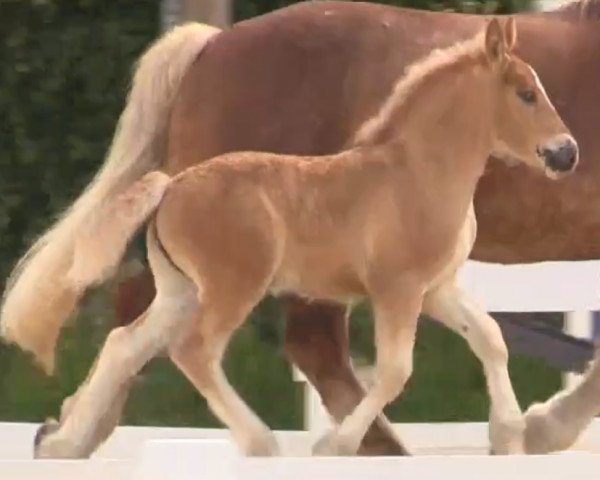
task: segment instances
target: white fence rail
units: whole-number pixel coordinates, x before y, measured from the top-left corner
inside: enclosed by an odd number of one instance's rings
[[[596,421],[570,452],[546,456],[491,457],[487,455],[487,423],[409,424],[394,425],[416,455],[408,458],[312,458],[308,456],[314,437],[306,432],[276,432],[285,456],[271,459],[253,459],[240,456],[225,430],[209,429],[135,427],[119,427],[106,444],[88,461],[31,460],[31,444],[37,425],[32,424],[0,423],[0,480],[185,480],[189,479],[200,480],[364,480],[376,478],[382,480],[403,478],[424,480],[444,478],[449,480],[484,479],[596,479],[600,468],[600,421]]]

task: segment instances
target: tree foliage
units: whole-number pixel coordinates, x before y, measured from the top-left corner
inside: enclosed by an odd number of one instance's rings
[[[2,36],[0,42],[0,115],[2,122],[0,133],[0,212],[0,272],[4,273],[17,256],[36,234],[40,233],[54,215],[72,201],[102,162],[124,101],[133,61],[157,34],[158,16],[157,1],[146,0],[110,2],[99,0],[41,1],[4,1],[0,2],[0,20]]]

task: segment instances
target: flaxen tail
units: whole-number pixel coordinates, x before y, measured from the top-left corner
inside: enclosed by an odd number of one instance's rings
[[[101,281],[111,274],[119,264],[132,237],[145,221],[157,208],[170,182],[170,177],[165,173],[158,171],[152,171],[136,182],[126,190],[104,205],[84,226],[75,236],[73,262],[66,276],[67,282],[80,292]]]
[[[211,26],[195,23],[174,28],[149,48],[139,61],[125,108],[119,120],[111,148],[104,165],[84,192],[53,226],[39,238],[18,263],[7,281],[0,313],[0,333],[6,340],[16,343],[23,349],[32,353],[48,373],[53,371],[56,344],[63,324],[73,311],[86,286],[86,282],[93,276],[96,283],[110,273],[110,268],[85,276],[80,266],[87,261],[97,264],[93,254],[87,258],[78,250],[87,243],[77,239],[86,237],[86,229],[95,224],[93,217],[117,196],[150,171],[159,169],[164,159],[166,128],[174,99],[182,79],[209,39],[220,30]]]

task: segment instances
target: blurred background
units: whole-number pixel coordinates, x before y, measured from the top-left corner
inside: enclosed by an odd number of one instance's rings
[[[54,216],[71,203],[101,164],[123,105],[134,61],[165,28],[185,20],[198,20],[222,26],[297,2],[290,0],[0,0],[0,278],[4,278],[29,243],[47,226]],[[62,399],[73,392],[86,375],[99,348],[114,322],[110,295],[115,283],[110,282],[89,294],[63,334],[59,349],[57,374],[47,378],[24,354],[11,347],[0,345],[0,421],[41,421],[47,416],[57,414]],[[429,321],[421,324],[415,352],[415,371],[404,395],[386,410],[393,421],[487,421],[488,404],[483,373],[478,362],[461,339]],[[279,303],[269,297],[259,305],[230,348],[226,364],[228,377],[248,402],[271,427],[279,429],[302,429],[303,402],[302,385],[294,382],[291,367],[283,357],[283,324]],[[125,423],[137,425],[219,426],[202,399],[166,359],[156,359],[142,371],[126,409]],[[545,399],[561,387],[561,372],[529,356],[511,355],[510,368],[515,388],[523,407],[538,399]],[[450,10],[480,13],[506,13],[551,7],[558,2],[537,3],[533,0],[462,1],[458,0],[390,0],[379,2],[422,9]],[[351,324],[352,352],[356,366],[370,364],[374,355],[369,306],[363,304],[354,311]],[[562,314],[550,314],[546,316],[560,328]],[[140,248],[133,248],[128,261],[141,256]]]

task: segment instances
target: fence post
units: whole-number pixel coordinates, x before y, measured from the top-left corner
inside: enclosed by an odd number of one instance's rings
[[[589,339],[593,338],[594,334],[593,329],[593,313],[589,311],[572,311],[564,313],[564,326],[563,331],[568,334],[576,338]],[[580,375],[572,372],[567,372],[563,374],[563,386],[566,388],[570,387],[576,383],[580,377]]]

